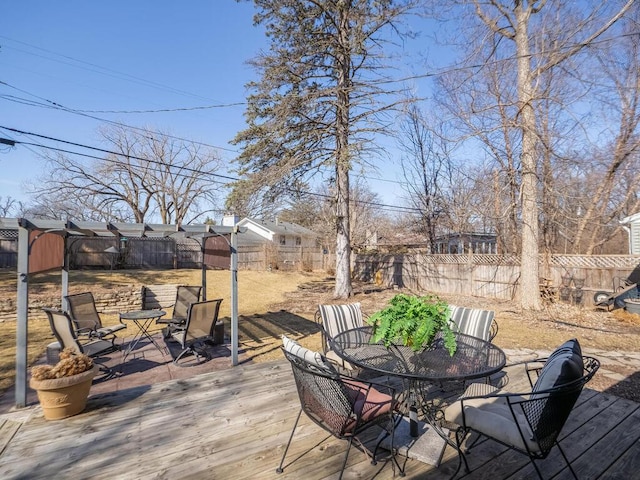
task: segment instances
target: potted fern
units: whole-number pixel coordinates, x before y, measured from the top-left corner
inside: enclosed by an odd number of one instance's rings
[[[440,333],[445,347],[452,357],[457,347],[454,333],[449,326],[450,310],[448,305],[445,301],[434,295],[418,296],[399,294],[391,299],[388,306],[370,316],[366,322],[373,327],[372,342],[382,342],[387,348],[393,344],[401,344],[409,347],[415,351],[429,348]]]

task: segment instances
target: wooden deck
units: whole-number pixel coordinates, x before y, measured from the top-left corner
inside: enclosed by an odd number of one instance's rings
[[[299,408],[299,403],[288,363],[281,361],[245,365],[184,379],[91,396],[85,413],[57,422],[45,421],[38,406],[0,416],[0,479],[49,479],[53,478],[108,479],[184,478],[195,479],[336,479],[347,443],[331,438],[323,442],[324,432],[304,417],[292,444],[283,475],[275,472]],[[580,479],[625,479],[640,478],[640,412],[638,404],[608,394],[585,389],[564,430],[561,442]],[[486,442],[475,447],[468,456],[473,473],[465,476],[461,470],[458,479],[523,479],[536,478],[527,458],[491,442]],[[447,446],[439,468],[413,460],[406,461],[406,479],[446,479],[456,470],[457,458],[455,451]],[[373,467],[362,452],[352,449],[344,479],[375,478],[381,480],[395,478],[391,463],[382,461]],[[540,466],[546,478],[563,479],[572,477],[554,452]],[[518,384],[515,373],[510,373],[510,383]]]

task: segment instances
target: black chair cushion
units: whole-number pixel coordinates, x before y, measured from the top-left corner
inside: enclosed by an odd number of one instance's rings
[[[545,363],[533,388],[534,393],[569,383],[582,377],[584,367],[582,357],[581,348],[577,339],[573,339],[566,342],[559,347],[550,355]]]

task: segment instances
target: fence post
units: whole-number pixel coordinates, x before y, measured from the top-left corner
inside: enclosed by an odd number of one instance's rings
[[[468,292],[470,295],[474,295],[474,276],[475,270],[474,266],[473,251],[470,244],[468,257],[467,259],[469,271],[469,285]]]

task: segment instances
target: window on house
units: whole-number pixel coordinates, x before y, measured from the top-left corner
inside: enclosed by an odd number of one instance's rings
[[[286,236],[284,235],[280,235],[279,240],[280,245],[286,245]]]
[[[301,246],[302,241],[301,237],[297,236],[295,240],[295,242],[296,246]]]

